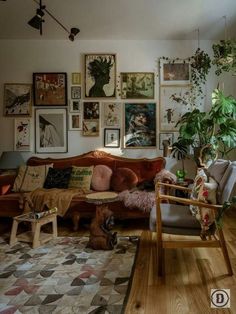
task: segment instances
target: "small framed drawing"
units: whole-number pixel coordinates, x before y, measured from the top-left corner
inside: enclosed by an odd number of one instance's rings
[[[152,148],[156,147],[156,103],[125,103],[124,114],[124,128],[125,132],[124,137],[124,148]]]
[[[81,73],[76,73],[78,72],[74,73],[76,72],[72,73],[71,80],[73,85],[80,85],[81,83]]]
[[[176,125],[181,116],[185,113],[190,110],[190,101],[191,95],[190,90],[190,86],[162,86],[160,89],[160,115],[159,113],[160,121],[160,131],[166,132],[173,132],[178,131],[178,127]]]
[[[121,73],[121,98],[126,99],[154,99],[154,73],[148,72],[132,72],[130,73]]]
[[[104,147],[115,148],[121,147],[120,146],[120,129],[116,129],[106,128],[104,130]]]
[[[115,98],[116,94],[116,54],[102,53],[99,54],[96,53],[92,54],[85,54],[85,98]]]
[[[164,149],[163,145],[163,141],[168,141],[170,146],[173,144],[174,140],[174,134],[172,133],[160,133],[159,136],[159,149],[162,150]]]
[[[81,87],[79,86],[71,86],[71,98],[74,99],[80,99],[81,97]]]
[[[190,77],[191,79],[190,72],[190,63],[186,61],[182,60],[183,61],[179,60],[178,61],[174,60],[168,60],[160,59],[160,85],[185,85],[190,84]]]
[[[82,118],[80,113],[70,113],[69,116],[69,130],[74,131],[78,130],[82,130]]]
[[[99,120],[83,120],[83,136],[99,136]]]
[[[81,112],[81,104],[80,100],[71,100],[70,105],[70,112]]]
[[[33,73],[33,80],[34,100],[34,106],[67,106],[67,74],[63,72],[61,73]]]
[[[18,118],[14,120],[14,150],[17,151],[31,151],[31,119],[29,118]]]
[[[100,109],[99,102],[83,102],[83,119],[86,120],[93,119],[91,120],[96,120],[100,118]]]
[[[8,117],[13,116],[31,116],[32,104],[32,86],[33,85],[29,84],[8,83],[4,84],[4,115]]]
[[[106,127],[119,127],[121,122],[121,113],[122,105],[121,103],[109,102],[105,102],[107,103],[102,103],[103,113],[103,126]]]
[[[67,152],[67,109],[54,108],[52,109],[46,108],[48,109],[35,109],[35,133],[36,153],[63,153]]]

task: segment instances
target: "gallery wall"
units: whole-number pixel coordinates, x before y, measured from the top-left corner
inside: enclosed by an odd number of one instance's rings
[[[60,157],[71,156],[84,153],[96,149],[103,150],[113,154],[139,158],[144,157],[150,158],[163,155],[163,151],[159,151],[159,89],[158,66],[158,59],[163,56],[171,58],[186,58],[192,55],[197,48],[197,41],[105,41],[93,41],[77,40],[74,42],[67,41],[43,40],[36,41],[30,40],[0,40],[0,156],[3,151],[13,150],[14,136],[14,118],[3,116],[3,97],[4,83],[32,83],[32,76],[33,72],[66,72],[68,76],[68,97],[70,101],[71,72],[82,72],[82,96],[84,92],[83,82],[84,64],[84,53],[117,53],[117,77],[119,82],[119,72],[155,72],[155,99],[149,102],[156,102],[157,112],[157,147],[150,149],[133,149],[113,148],[104,148],[103,141],[103,128],[100,128],[100,137],[86,137],[82,136],[81,131],[68,131],[68,153],[59,154],[40,154],[40,157]],[[214,68],[212,68],[208,77],[207,83],[205,87],[206,98],[204,106],[207,110],[211,102],[211,93],[218,83],[224,88],[226,94],[231,94],[236,97],[236,90],[235,88],[236,78],[227,73],[217,77],[214,73]],[[212,57],[212,41],[200,41],[200,48],[204,50]],[[25,160],[31,155],[35,155],[34,149],[32,152],[23,153]],[[116,101],[123,103],[126,102],[117,95]],[[33,111],[32,121],[34,126],[34,109]],[[34,133],[32,139],[34,148]],[[132,100],[132,102],[144,102],[140,101]],[[123,125],[121,123],[121,135]]]

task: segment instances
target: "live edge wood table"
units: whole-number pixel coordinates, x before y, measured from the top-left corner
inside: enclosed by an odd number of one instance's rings
[[[37,218],[32,218],[29,213],[14,217],[11,233],[10,240],[10,247],[19,241],[32,243],[32,248],[36,248],[56,237],[57,237],[57,216],[56,214],[52,214],[47,216],[36,219]],[[20,222],[30,222],[31,224],[31,231],[28,231],[17,235],[17,232],[18,226]],[[41,226],[42,226],[49,223],[52,223],[52,233],[50,234],[41,232]]]
[[[118,194],[114,192],[95,192],[97,193],[93,193],[86,195],[86,201],[89,203],[94,203],[96,206],[96,211],[99,208],[103,209],[108,207],[108,203],[110,203],[116,201],[117,201]]]

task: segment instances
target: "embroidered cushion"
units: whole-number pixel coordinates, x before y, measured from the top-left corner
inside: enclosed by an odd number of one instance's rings
[[[45,181],[44,186],[44,188],[49,189],[53,188],[64,189],[68,188],[68,186],[72,169],[71,167],[62,169],[54,168],[49,168],[48,174]]]
[[[91,183],[91,186],[93,190],[98,191],[106,191],[110,189],[110,184],[112,173],[112,172],[111,168],[110,168],[105,165],[98,165],[94,167],[93,172]]]
[[[127,168],[117,168],[113,174],[111,178],[111,187],[114,191],[119,192],[126,190],[132,189],[132,188],[136,187],[136,186],[138,182],[138,178],[136,174],[131,169]]]
[[[89,192],[90,189],[91,181],[93,173],[93,166],[87,167],[79,167],[73,166],[72,169],[72,171],[69,183],[69,188],[79,188]]]
[[[49,165],[31,166],[20,166],[19,169],[18,174],[14,182],[13,189],[14,192],[29,192],[34,190],[38,188],[43,188],[44,183],[48,173],[49,168],[54,166],[52,165],[54,164],[47,164]]]

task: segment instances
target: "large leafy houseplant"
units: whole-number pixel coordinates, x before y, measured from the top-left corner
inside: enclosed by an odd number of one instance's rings
[[[225,96],[221,90],[215,89],[212,94],[212,106],[209,112],[202,112],[198,109],[194,109],[192,112],[188,112],[183,115],[177,123],[179,127],[179,137],[177,142],[173,144],[175,155],[177,150],[184,152],[189,152],[189,148],[195,149],[200,147],[205,149],[204,153],[208,156],[209,159],[214,158],[218,152],[224,158],[230,151],[236,147],[236,100],[231,96]],[[182,156],[187,157],[188,153]]]

